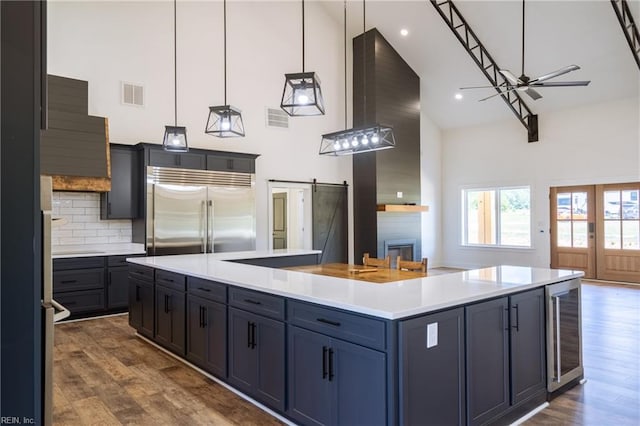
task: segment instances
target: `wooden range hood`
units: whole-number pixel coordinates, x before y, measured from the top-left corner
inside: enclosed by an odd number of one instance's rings
[[[376,211],[381,212],[408,212],[412,213],[417,212],[426,212],[430,209],[427,205],[405,204],[378,204]]]
[[[108,123],[107,118],[88,115],[88,82],[64,77],[49,75],[47,81],[47,129],[41,132],[40,153],[41,174],[51,176],[54,190],[75,191],[106,192],[111,190],[111,174]]]

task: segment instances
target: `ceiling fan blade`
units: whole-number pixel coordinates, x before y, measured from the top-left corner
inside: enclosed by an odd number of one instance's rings
[[[499,88],[504,87],[504,85],[501,85],[497,86],[473,86],[461,87],[458,89],[463,90],[472,89],[491,88]]]
[[[530,84],[530,86],[539,87],[566,87],[581,86],[585,86],[589,85],[590,81],[564,81],[562,82],[545,82],[541,83],[535,82],[537,83]]]
[[[529,97],[530,97],[534,100],[537,100],[543,97],[541,95],[536,91],[533,89],[529,87],[524,91]]]
[[[499,92],[487,97],[480,99],[479,102],[485,101],[496,96],[502,95],[502,94],[510,92],[516,90],[516,88],[514,87],[503,91]]]
[[[522,82],[512,73],[508,70],[499,70],[498,72],[506,79],[509,84],[515,86]]]
[[[557,70],[547,74],[542,75],[537,78],[531,80],[530,83],[541,82],[576,70],[580,69],[580,67],[576,65],[570,65]]]

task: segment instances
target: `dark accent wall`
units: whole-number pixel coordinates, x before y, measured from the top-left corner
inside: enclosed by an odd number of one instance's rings
[[[417,241],[415,259],[421,258],[421,213],[402,213],[376,212],[376,204],[421,203],[420,190],[420,81],[418,76],[387,41],[375,28],[353,39],[353,127],[377,123],[393,126],[396,143],[396,148],[353,156],[354,228],[354,260],[359,261],[365,251],[377,256],[383,256],[383,243],[385,239],[411,238]],[[403,198],[397,198],[398,191],[403,193]]]
[[[41,409],[42,328],[41,293],[41,243],[39,189],[39,139],[41,119],[41,78],[44,62],[46,10],[46,2],[1,1],[0,6],[1,55],[0,98],[0,122],[1,126],[0,141],[0,286],[1,298],[0,321],[1,326],[0,381],[0,416],[28,418],[35,424],[42,424]]]

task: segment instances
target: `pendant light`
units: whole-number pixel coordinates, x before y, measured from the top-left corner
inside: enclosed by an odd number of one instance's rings
[[[245,137],[245,132],[243,122],[240,110],[232,106],[227,104],[227,40],[226,35],[227,31],[226,8],[226,0],[223,0],[224,29],[224,105],[214,106],[209,106],[209,115],[204,133],[219,137]]]
[[[188,151],[186,127],[177,125],[177,37],[176,0],[174,0],[174,126],[165,126],[165,131],[163,141],[163,149],[167,151],[180,152],[184,152]]]
[[[302,116],[325,115],[324,102],[321,90],[319,76],[314,72],[305,72],[305,7],[304,0],[302,0],[302,73],[295,73],[285,74],[285,83],[281,103],[281,107],[289,116]]]
[[[395,147],[395,139],[392,127],[379,124],[375,124],[356,127],[322,135],[321,145],[319,152],[320,155],[348,155],[366,152],[388,149]],[[344,112],[345,116],[345,129],[347,126],[347,67],[346,8],[346,0],[344,6],[344,74],[345,88],[344,90],[345,102]],[[366,16],[365,1],[363,0],[363,89],[363,93],[366,93]],[[364,102],[363,117],[366,123],[366,101]]]

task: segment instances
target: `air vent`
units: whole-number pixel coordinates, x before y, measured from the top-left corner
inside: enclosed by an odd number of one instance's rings
[[[138,85],[131,83],[122,82],[121,99],[122,103],[126,105],[144,106],[144,86]]]
[[[289,128],[289,116],[285,112],[280,109],[266,107],[266,123],[267,127],[280,128],[284,129]]]
[[[255,184],[254,180],[255,176],[248,173],[228,172],[201,170],[169,168],[165,167],[147,166],[147,182],[155,184],[169,184],[187,186],[195,186],[204,185],[230,187],[251,187]]]

